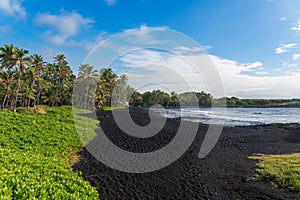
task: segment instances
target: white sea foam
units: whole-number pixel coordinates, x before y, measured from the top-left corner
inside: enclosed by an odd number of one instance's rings
[[[202,108],[198,109],[194,108],[185,108],[183,109],[166,109],[165,112],[161,112],[158,108],[157,112],[159,112],[165,117],[170,118],[175,118],[180,117],[184,120],[206,123],[211,123],[218,124],[222,123],[222,120],[225,119],[225,125],[230,126],[236,126],[255,125],[260,124],[283,123],[300,123],[300,108],[227,108],[225,114],[222,109],[214,108],[213,110],[210,108]]]

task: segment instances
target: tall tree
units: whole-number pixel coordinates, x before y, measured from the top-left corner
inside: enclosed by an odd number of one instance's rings
[[[98,107],[102,107],[103,105],[108,106],[112,105],[111,104],[111,98],[114,86],[115,86],[117,75],[113,72],[111,68],[103,68],[100,72],[100,80],[97,86],[96,97],[97,95],[98,103]]]
[[[127,93],[131,91],[127,90],[127,89],[131,89],[126,87],[128,78],[127,77],[125,74],[122,74],[116,81],[116,83],[113,89],[112,100],[113,105],[116,106],[125,105],[126,103],[127,97]]]
[[[84,64],[79,67],[79,69],[77,83],[79,87],[76,88],[79,89],[81,93],[85,94],[81,101],[80,99],[78,103],[81,105],[82,108],[90,108],[94,106],[89,104],[93,102],[94,102],[95,98],[94,92],[96,91],[91,90],[91,88],[95,88],[96,85],[99,80],[99,75],[97,70],[94,70],[94,67],[88,64]]]
[[[54,57],[54,64],[55,72],[54,79],[53,81],[57,83],[54,85],[55,89],[55,97],[54,97],[52,102],[52,106],[63,103],[61,101],[64,88],[65,80],[68,79],[71,74],[71,71],[68,66],[68,63],[64,54],[59,54]]]
[[[31,70],[35,76],[34,79],[34,83],[36,79],[38,82],[37,94],[34,100],[34,107],[38,104],[38,100],[39,100],[41,94],[42,86],[43,81],[41,77],[43,73],[44,73],[46,69],[45,66],[46,62],[44,61],[42,56],[37,54],[33,54],[31,57],[32,61]]]
[[[19,75],[18,78],[17,85],[16,96],[14,104],[14,108],[18,107],[17,106],[18,99],[21,82],[21,78],[26,69],[26,66],[30,66],[31,62],[31,58],[28,56],[26,55],[30,52],[28,50],[16,48],[14,50],[14,55],[12,60],[13,60],[15,64],[18,68]]]
[[[5,93],[2,103],[2,108],[5,108],[5,104],[7,100],[9,93],[10,95],[11,90],[11,86],[14,80],[14,73],[10,70],[6,70],[8,71],[2,71],[0,74],[0,80],[1,84],[4,88],[5,89]]]
[[[14,56],[15,52],[15,48],[17,48],[12,45],[13,44],[9,45],[5,44],[4,46],[0,48],[0,53],[1,65],[1,69],[3,68],[10,69],[15,66],[16,62],[15,64],[15,58]]]

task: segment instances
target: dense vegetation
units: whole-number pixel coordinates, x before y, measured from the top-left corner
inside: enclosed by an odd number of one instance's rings
[[[104,68],[99,71],[95,70],[94,71],[94,67],[88,64],[84,64],[79,67],[78,77],[75,83],[75,88],[73,98],[73,106],[80,108],[91,109],[95,107],[98,108],[111,107],[112,103],[114,104],[114,107],[120,106],[124,106],[126,102],[126,99],[129,99],[128,95],[133,92],[134,89],[127,85],[127,79],[126,75],[122,75],[118,76],[109,68]]]
[[[300,156],[299,152],[294,154],[288,155],[265,155],[255,156],[249,157],[256,160],[259,160],[257,172],[259,178],[263,178],[269,180],[271,180],[277,187],[282,188],[286,188],[293,191],[298,192],[300,192]]]
[[[220,106],[226,104],[226,106],[231,107],[300,107],[300,99],[241,99],[234,97],[215,98],[210,94],[203,92],[190,92],[179,94],[173,92],[169,95],[168,93],[158,90],[149,91],[142,94],[135,91],[131,97],[129,104],[132,106],[137,106],[146,107],[150,106],[154,104],[159,104],[165,107],[178,107],[180,106],[187,107],[196,103],[201,107],[209,107],[213,104],[215,106]]]
[[[0,107],[14,109],[18,107],[35,107],[39,105],[57,106],[58,105],[71,105],[74,84],[76,76],[72,72],[64,55],[60,54],[54,57],[53,62],[45,62],[42,56],[37,54],[29,55],[29,51],[25,49],[21,49],[15,46],[5,44],[0,50]],[[127,79],[125,75],[118,76],[110,69],[105,68],[99,71],[93,69],[93,66],[86,64],[80,66],[78,76],[76,83],[80,88],[75,95],[75,100],[81,104],[81,107],[88,108],[109,106],[112,98],[112,93],[113,89],[118,90],[123,90],[126,86]],[[124,98],[119,95],[125,93],[121,91],[117,98],[122,98],[122,103]]]
[[[66,58],[62,53],[55,56],[52,63],[45,62],[42,56],[37,54],[29,55],[29,51],[12,45],[4,45],[0,50],[0,105],[2,108],[33,107],[40,105],[56,106],[59,105],[73,105],[80,108],[92,109],[93,107],[100,108],[113,105],[116,106],[126,105],[147,107],[155,104],[159,104],[165,107],[178,107],[180,101],[180,106],[194,106],[196,102],[201,107],[207,107],[213,105],[220,105],[226,102],[229,107],[253,107],[258,106],[262,107],[269,106],[300,106],[300,99],[284,100],[248,99],[239,99],[235,97],[227,98],[229,97],[216,99],[211,95],[204,92],[189,92],[177,95],[174,91],[170,94],[160,90],[148,91],[142,94],[137,91],[128,85],[126,75],[117,76],[110,68],[104,68],[99,71],[95,70],[93,66],[86,64],[80,65],[77,80],[68,64]],[[75,84],[74,98],[72,99],[74,84]]]
[[[51,106],[60,105],[70,105],[73,85],[75,78],[63,54],[59,54],[54,58],[53,63],[46,63],[43,59],[41,55],[36,54],[28,55],[29,51],[24,49],[21,49],[12,45],[5,45],[0,48],[0,81],[1,85],[0,90],[1,108],[12,108],[30,106],[35,106],[42,104]]]
[[[15,112],[4,110],[0,112],[0,199],[98,199],[97,191],[81,178],[78,173],[73,171],[69,165],[76,161],[76,152],[83,147],[83,143],[80,139],[76,131],[73,120],[72,107],[38,107],[35,109],[19,109]],[[94,133],[94,130],[97,126],[98,121],[81,116],[76,117],[82,121],[85,126],[80,130],[82,132]]]
[[[169,107],[190,106],[194,106],[196,102],[199,106],[211,106],[212,96],[209,94],[202,92],[192,93],[194,92],[188,92],[180,94],[176,94],[175,92],[171,92],[170,96],[168,93],[158,90],[154,90],[152,91],[148,91],[142,94],[136,91],[135,91],[131,97],[129,104],[132,106],[136,106],[147,107],[155,104],[159,104],[165,107]]]
[[[300,107],[300,99],[240,99],[236,97],[227,98],[215,99],[214,99],[216,106],[218,103],[218,101],[226,101],[227,106],[230,107]]]

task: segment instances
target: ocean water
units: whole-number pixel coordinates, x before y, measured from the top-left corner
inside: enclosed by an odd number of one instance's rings
[[[180,117],[184,120],[209,124],[223,124],[227,126],[243,126],[264,124],[279,123],[300,123],[300,108],[226,108],[226,111],[224,113],[224,109],[216,108],[213,109],[209,108],[186,108],[182,109],[156,109],[156,112],[160,113],[163,116],[169,118],[175,118]]]

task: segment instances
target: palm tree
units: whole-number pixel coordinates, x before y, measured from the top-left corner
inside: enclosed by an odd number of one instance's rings
[[[23,74],[26,70],[26,66],[30,66],[31,62],[31,58],[26,55],[30,52],[28,50],[16,48],[14,50],[14,54],[13,59],[15,64],[18,68],[19,75],[18,77],[16,95],[14,108],[16,109],[18,98],[21,82],[21,78]]]
[[[1,64],[1,68],[11,69],[11,68],[15,66],[14,54],[16,53],[14,53],[16,46],[15,48],[12,44],[10,45],[5,44],[4,46],[0,48],[0,54]]]
[[[93,66],[92,66],[88,64],[84,64],[80,66],[78,74],[78,80],[77,85],[79,85],[82,87],[78,88],[85,94],[85,97],[84,102],[80,103],[84,108],[88,108],[89,97],[94,97],[93,91],[90,91],[90,88],[94,88],[95,84],[96,86],[96,82],[99,78],[99,76],[98,71],[93,69]],[[84,90],[85,87],[85,92]]]
[[[125,74],[122,74],[116,81],[116,82],[115,86],[113,90],[112,103],[116,106],[125,105],[127,98],[127,93],[130,92],[126,90],[129,89],[126,87],[128,78],[127,77]]]
[[[11,84],[13,83],[14,79],[14,73],[12,71],[8,70],[6,71],[2,71],[0,74],[0,82],[2,86],[3,84],[3,87],[6,87],[5,95],[3,100],[2,103],[2,108],[6,107],[5,106],[6,101],[11,90]]]
[[[54,63],[57,69],[58,75],[57,73],[58,77],[57,76],[58,80],[58,85],[60,85],[62,81],[63,77],[63,73],[64,73],[66,68],[68,64],[68,61],[67,63],[66,58],[64,54],[58,54],[58,55],[54,57]]]
[[[65,92],[68,87],[68,81],[70,81],[73,79],[72,74],[72,72],[69,66],[68,67],[68,63],[66,60],[66,56],[65,58],[64,54],[58,54],[58,55],[54,57],[54,66],[56,71],[55,80],[53,81],[57,82],[55,93],[55,101],[53,101],[53,105],[52,106],[58,104],[56,103],[62,104],[62,98],[63,100],[62,94],[65,93]]]
[[[111,68],[103,68],[100,73],[100,76],[99,89],[102,90],[100,94],[104,96],[103,97],[107,106],[110,106],[111,100],[111,98],[112,92],[116,82],[117,75],[114,73],[113,72]]]
[[[42,73],[44,73],[46,69],[45,67],[45,63],[41,55],[35,54],[34,53],[31,57],[32,61],[31,70],[34,74],[34,78],[33,83],[31,89],[33,86],[36,79],[38,82],[38,86],[37,90],[38,92],[34,100],[34,106],[35,108],[38,102],[39,97],[40,98],[42,87],[41,89],[42,84],[41,86],[42,81],[41,78]]]

